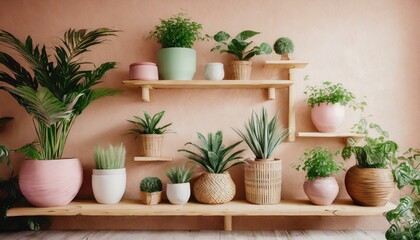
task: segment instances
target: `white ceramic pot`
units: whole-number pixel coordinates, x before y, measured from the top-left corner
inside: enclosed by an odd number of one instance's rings
[[[223,80],[224,76],[224,71],[223,64],[221,63],[207,63],[205,66],[205,76],[207,80]]]
[[[311,117],[312,121],[319,132],[336,132],[342,125],[345,119],[346,108],[340,104],[332,104],[322,103],[319,105],[315,105],[311,110]]]
[[[92,187],[95,198],[97,202],[105,204],[115,204],[119,202],[123,196],[125,191],[126,185],[126,171],[124,167],[120,169],[93,169],[92,182]]]
[[[170,203],[178,205],[187,203],[190,197],[191,193],[190,187],[190,183],[186,183],[180,183],[176,184],[168,183],[167,186],[167,197],[170,202]]]

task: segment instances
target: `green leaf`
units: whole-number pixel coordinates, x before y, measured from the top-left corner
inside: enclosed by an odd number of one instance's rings
[[[213,36],[215,37],[213,37],[216,42],[223,42],[227,41],[230,37],[231,36],[227,33],[223,31],[219,31],[216,35]]]
[[[260,32],[256,32],[251,30],[247,30],[243,31],[237,35],[234,39],[238,40],[239,41],[244,41],[258,34],[260,34]]]

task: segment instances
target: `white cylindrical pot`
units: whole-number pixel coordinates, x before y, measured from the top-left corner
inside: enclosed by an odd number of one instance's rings
[[[92,180],[92,187],[95,198],[97,202],[105,204],[115,204],[119,202],[123,196],[125,191],[126,185],[126,168],[120,169],[93,169]]]
[[[224,71],[223,64],[221,63],[207,63],[205,66],[205,78],[208,80],[223,80],[224,76]]]
[[[190,183],[186,183],[180,183],[176,184],[168,183],[167,186],[167,197],[170,202],[170,203],[179,205],[187,203],[190,197],[191,193],[190,187]]]

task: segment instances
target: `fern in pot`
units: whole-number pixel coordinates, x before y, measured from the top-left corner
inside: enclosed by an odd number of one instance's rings
[[[120,144],[119,146],[115,146],[109,145],[109,149],[104,149],[99,146],[96,147],[94,153],[95,167],[92,171],[92,187],[95,198],[97,202],[105,204],[115,204],[119,202],[123,196],[126,186],[126,174],[125,163],[126,151],[124,145]]]
[[[232,153],[233,149],[241,143],[241,141],[235,143],[229,146],[225,147],[223,143],[223,135],[221,131],[217,131],[216,133],[209,133],[207,138],[200,133],[196,133],[200,144],[189,142],[185,144],[195,147],[199,152],[195,152],[185,149],[180,149],[178,151],[187,153],[186,157],[201,166],[204,172],[196,181],[193,188],[195,198],[201,203],[214,204],[219,204],[228,202],[232,200],[236,193],[235,185],[228,171],[231,167],[247,163],[241,159],[240,154],[245,150],[239,150]]]
[[[33,205],[41,207],[63,206],[69,203],[76,195],[80,188],[82,181],[82,168],[79,160],[75,158],[63,159],[62,157],[67,138],[76,119],[91,103],[100,98],[117,94],[118,90],[106,88],[92,88],[100,83],[104,74],[115,67],[115,62],[107,62],[90,69],[91,64],[81,57],[94,46],[104,42],[107,37],[115,35],[115,30],[104,28],[100,28],[91,31],[71,29],[65,32],[60,44],[53,47],[51,52],[47,53],[47,46],[34,44],[29,35],[23,43],[9,32],[0,29],[0,44],[15,52],[20,56],[18,60],[5,52],[0,51],[0,66],[10,70],[6,72],[0,71],[0,89],[6,91],[32,116],[37,138],[35,143],[26,145],[22,150],[31,160],[26,160],[22,163],[19,175],[19,185],[25,198]]]
[[[183,204],[187,203],[189,199],[191,194],[189,181],[191,180],[193,172],[193,168],[189,168],[183,165],[176,167],[171,167],[166,170],[166,175],[170,181],[170,183],[167,183],[167,189],[166,193],[169,201],[173,204]]]
[[[161,201],[162,191],[162,184],[161,180],[157,177],[150,176],[145,178],[140,182],[140,201],[144,204],[149,205],[153,205],[157,204]]]
[[[279,127],[276,114],[270,121],[268,115],[267,111],[264,107],[260,114],[253,112],[252,115],[245,126],[246,132],[236,129],[237,134],[242,138],[255,155],[255,159],[248,159],[248,165],[245,165],[245,188],[247,201],[256,204],[272,204],[279,203],[281,198],[282,168],[282,161],[272,157],[275,149],[286,139],[289,134],[287,129]]]

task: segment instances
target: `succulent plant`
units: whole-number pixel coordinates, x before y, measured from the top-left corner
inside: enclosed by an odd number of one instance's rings
[[[139,127],[137,128],[130,129],[129,133],[136,134],[134,135],[149,134],[163,134],[169,131],[167,128],[173,124],[171,123],[167,124],[161,127],[156,126],[160,123],[160,122],[165,112],[163,111],[160,112],[156,114],[152,117],[145,111],[143,111],[144,117],[145,118],[143,118],[136,116],[132,116],[136,119],[134,120],[126,120],[129,122]]]
[[[181,183],[185,183],[189,182],[192,177],[193,171],[193,169],[191,168],[186,167],[185,165],[180,165],[182,166],[168,168],[166,171],[166,175],[173,184]]]
[[[96,169],[117,169],[124,168],[125,162],[126,151],[124,145],[121,143],[120,145],[115,147],[110,144],[108,150],[106,150],[98,145],[95,149],[94,156]]]
[[[140,184],[140,191],[145,192],[150,192],[148,193],[154,192],[158,192],[162,191],[162,184],[161,180],[157,177],[154,177],[150,176],[143,179]]]

